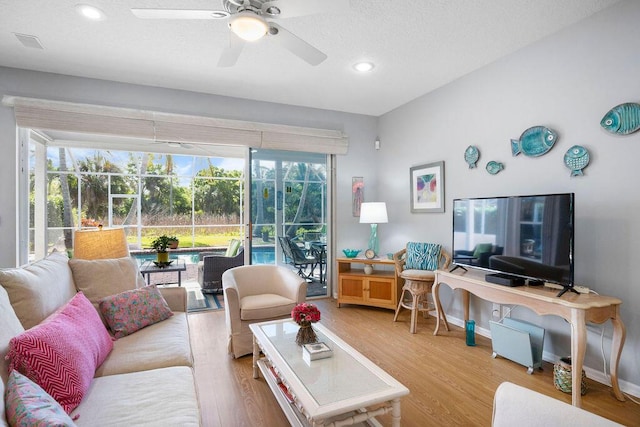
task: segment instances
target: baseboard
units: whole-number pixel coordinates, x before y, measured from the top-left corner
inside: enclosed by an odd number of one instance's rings
[[[600,370],[584,366],[583,368],[588,378],[595,381],[611,387],[611,383],[607,375],[606,375]],[[619,379],[619,385],[622,392],[635,396],[640,396],[640,385]],[[555,363],[562,357],[567,355],[560,356],[544,350],[542,357],[544,361],[551,363]],[[491,339],[491,335],[490,330],[479,326],[476,324],[475,330],[477,334],[485,337]],[[448,323],[464,328],[464,320],[447,315],[447,319]],[[435,317],[436,313],[432,310],[429,314]]]

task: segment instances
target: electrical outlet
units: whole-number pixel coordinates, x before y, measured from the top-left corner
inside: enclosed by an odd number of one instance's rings
[[[502,316],[502,309],[501,304],[493,303],[492,308],[492,316],[494,320],[499,320]]]

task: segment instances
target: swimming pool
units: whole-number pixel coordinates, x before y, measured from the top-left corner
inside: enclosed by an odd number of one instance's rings
[[[260,246],[252,248],[252,264],[275,264],[275,248],[272,246]],[[187,264],[197,264],[199,261],[199,252],[209,251],[203,248],[202,250],[195,250],[170,252],[170,259],[174,260],[176,259],[184,261]],[[146,252],[144,253],[134,253],[133,255],[140,265],[141,264],[146,261],[156,260],[156,254],[152,252]]]

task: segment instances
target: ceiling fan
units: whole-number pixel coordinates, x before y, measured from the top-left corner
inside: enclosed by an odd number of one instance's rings
[[[167,9],[149,8],[131,8],[132,13],[137,17],[143,19],[201,19],[215,20],[228,19],[230,30],[230,45],[226,47],[218,61],[218,67],[230,67],[235,64],[246,42],[253,42],[267,36],[308,63],[315,66],[321,63],[326,59],[327,55],[279,25],[276,20],[330,11],[335,11],[348,7],[349,0],[222,0],[222,10]]]

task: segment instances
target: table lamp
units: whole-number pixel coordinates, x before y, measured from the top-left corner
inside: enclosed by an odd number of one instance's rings
[[[377,257],[379,251],[379,242],[377,232],[377,225],[380,223],[388,223],[388,218],[387,211],[385,202],[366,202],[361,204],[360,223],[367,223],[371,225],[371,231],[368,245],[368,249],[371,249]]]
[[[106,259],[121,258],[130,256],[124,228],[115,228],[109,229],[105,228],[101,228],[97,230],[76,230],[74,233],[74,250],[73,257],[79,259],[91,260],[98,259]]]

